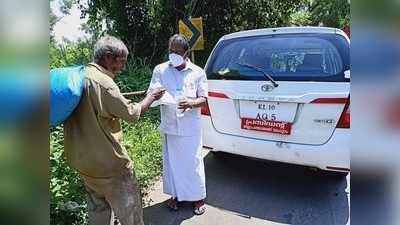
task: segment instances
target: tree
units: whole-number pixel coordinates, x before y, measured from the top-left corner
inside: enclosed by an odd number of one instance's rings
[[[309,0],[308,5],[311,16],[312,25],[316,25],[316,26],[320,25],[330,27],[342,28],[346,25],[350,25],[350,4],[349,0]]]
[[[230,33],[244,30],[285,26],[290,26],[290,16],[304,5],[304,1],[300,0],[227,0],[216,1],[208,0],[201,3],[200,8],[196,13],[195,16],[202,16],[204,21],[204,35],[206,40],[205,45],[205,51],[199,52],[201,64],[204,65],[208,56],[216,42],[224,35]]]
[[[49,20],[50,38],[50,42],[53,42],[54,40],[54,38],[53,33],[55,24],[57,23],[59,19],[54,13],[51,7],[50,9]],[[54,1],[52,0],[50,0],[50,3]]]
[[[59,4],[59,9],[62,14],[62,16],[57,16],[54,12],[52,8],[50,6],[49,20],[50,38],[50,42],[53,43],[54,41],[54,37],[53,33],[54,31],[54,27],[59,20],[65,15],[67,15],[69,14],[71,9],[74,4],[77,4],[77,0],[57,0],[60,5]],[[49,0],[50,5],[55,0]]]
[[[73,6],[73,5],[78,3],[77,0],[59,0],[60,6],[60,11],[65,15],[69,15],[70,13],[70,11]]]
[[[304,6],[306,0],[222,0],[218,1],[210,0],[195,0],[191,1],[185,0],[149,0],[145,1],[139,0],[89,0],[86,7],[81,5],[81,9],[89,18],[88,26],[95,30],[99,30],[103,24],[106,24],[108,33],[118,36],[126,42],[134,57],[146,58],[153,64],[159,63],[166,55],[168,37],[178,32],[177,27],[178,20],[186,16],[203,17],[205,44],[205,50],[197,53],[197,58],[203,66],[212,48],[221,36],[236,31],[268,27],[286,26],[290,25],[291,15]]]

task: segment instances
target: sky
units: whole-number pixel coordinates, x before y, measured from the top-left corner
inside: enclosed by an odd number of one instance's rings
[[[72,9],[70,11],[70,15],[62,15],[62,14],[59,9],[59,0],[56,0],[51,3],[51,7],[55,15],[59,16],[63,16],[62,19],[57,22],[54,27],[54,36],[55,40],[59,43],[62,43],[63,39],[64,38],[65,38],[71,41],[76,41],[80,38],[88,37],[88,34],[84,34],[86,33],[79,28],[81,28],[81,24],[86,22],[87,19],[80,19],[81,13],[81,11],[74,5]]]

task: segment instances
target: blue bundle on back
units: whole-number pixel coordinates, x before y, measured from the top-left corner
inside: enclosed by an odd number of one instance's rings
[[[79,103],[81,98],[84,87],[85,70],[85,66],[76,66],[72,67],[62,68],[57,68],[50,71],[50,126],[56,126],[64,122],[72,113]]]

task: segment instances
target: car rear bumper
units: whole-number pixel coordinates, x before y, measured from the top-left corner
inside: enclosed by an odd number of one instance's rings
[[[221,151],[250,157],[288,163],[307,166],[316,167],[323,170],[328,170],[344,172],[350,172],[350,148],[349,144],[350,136],[350,129],[336,129],[333,135],[328,142],[322,145],[312,145],[288,143],[273,141],[268,141],[224,134],[217,132],[212,125],[210,117],[202,116],[203,145],[213,151]]]

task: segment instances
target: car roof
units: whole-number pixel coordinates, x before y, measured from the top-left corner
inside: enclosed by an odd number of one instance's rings
[[[280,34],[296,34],[317,33],[328,33],[335,34],[335,33],[343,35],[345,33],[341,30],[336,28],[322,27],[316,27],[308,26],[306,27],[288,27],[270,28],[258,29],[242,31],[229,34],[225,35],[220,39],[222,40],[226,40],[236,38],[255,36],[263,35]]]

